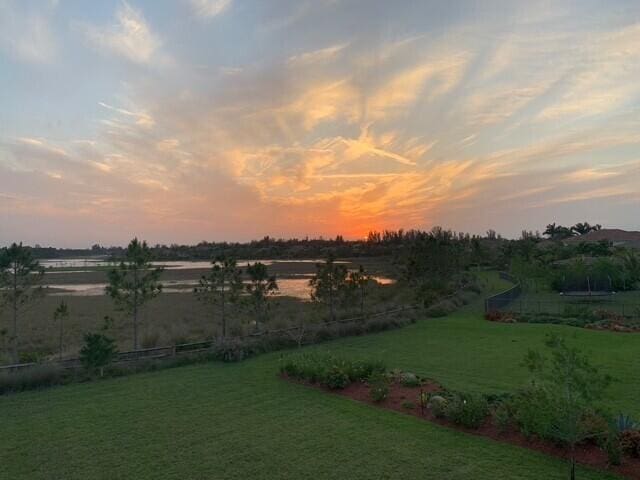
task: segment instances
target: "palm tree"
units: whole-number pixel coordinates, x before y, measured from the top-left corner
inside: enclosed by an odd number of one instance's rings
[[[556,240],[560,240],[572,236],[572,229],[559,225],[554,222],[554,223],[548,225],[543,233],[543,234],[548,236],[552,239]]]
[[[570,230],[575,233],[579,235],[583,235],[588,233],[592,231],[596,231],[601,229],[601,225],[597,224],[592,226],[587,222],[583,222],[585,223],[578,223],[573,226]]]

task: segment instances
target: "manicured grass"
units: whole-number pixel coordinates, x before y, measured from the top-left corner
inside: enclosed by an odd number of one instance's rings
[[[384,478],[492,479],[562,479],[566,477],[566,465],[561,461],[522,449],[445,429],[409,416],[382,410],[278,379],[275,374],[278,363],[278,355],[270,355],[234,365],[208,364],[0,398],[0,422],[2,429],[0,448],[0,478],[23,479],[149,479],[344,478],[361,479]],[[614,478],[604,474],[581,469],[579,479],[597,479]]]
[[[544,337],[551,332],[565,336],[570,343],[578,346],[590,356],[594,364],[599,366],[616,379],[609,390],[605,405],[615,411],[622,411],[640,419],[640,335],[598,331],[571,327],[544,324],[504,324],[485,321],[479,314],[469,312],[455,314],[446,318],[423,321],[400,330],[361,337],[339,339],[330,345],[331,349],[353,357],[382,359],[387,365],[412,371],[432,378],[453,389],[484,392],[513,391],[523,385],[527,379],[527,370],[520,364],[528,349],[544,349]]]
[[[449,430],[412,417],[372,407],[281,380],[276,376],[281,352],[230,365],[213,363],[10,396],[0,397],[0,478],[25,479],[148,479],[343,478],[366,479],[388,478],[481,479],[565,479],[567,474],[566,463],[534,452]],[[526,372],[519,364],[527,348],[541,346],[545,333],[555,331],[568,335],[593,354],[593,359],[621,380],[614,385],[607,403],[640,418],[639,336],[598,332],[549,325],[495,324],[483,320],[473,307],[446,318],[421,321],[405,329],[362,337],[344,339],[315,347],[354,357],[382,358],[389,367],[398,367],[435,378],[450,388],[490,392],[515,389],[525,381]],[[615,477],[581,468],[578,478],[595,480]]]

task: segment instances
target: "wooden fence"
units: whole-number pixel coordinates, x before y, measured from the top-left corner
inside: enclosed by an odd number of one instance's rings
[[[147,360],[159,359],[203,352],[208,350],[216,344],[214,339],[205,341],[142,349],[117,353],[113,363],[118,364]],[[314,328],[322,328],[333,325],[360,322],[370,319],[417,309],[419,305],[409,305],[386,311],[320,323],[312,323],[276,330],[266,330],[246,335],[226,338],[230,341],[239,341],[251,338],[259,338],[270,335],[293,335],[294,333],[303,334]],[[0,372],[5,371],[14,372],[44,364],[55,365],[67,369],[74,369],[83,366],[80,357],[66,359],[52,360],[42,363],[24,363],[0,366]]]

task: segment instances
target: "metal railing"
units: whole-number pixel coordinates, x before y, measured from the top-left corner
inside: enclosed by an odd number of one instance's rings
[[[518,279],[505,272],[498,272],[501,279],[508,281],[514,284],[513,286],[506,290],[485,299],[485,313],[486,313],[503,309],[509,305],[522,294],[522,286]]]

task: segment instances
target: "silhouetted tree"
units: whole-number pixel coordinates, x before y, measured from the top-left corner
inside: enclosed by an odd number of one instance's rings
[[[593,226],[591,225],[587,222],[582,222],[584,223],[577,223],[573,226],[572,226],[570,230],[575,233],[579,235],[583,235],[588,233],[592,231],[596,231],[601,229],[601,225],[597,224]]]
[[[572,236],[573,234],[572,229],[560,225],[556,225],[556,223],[548,224],[543,234],[549,237],[554,240],[561,240]]]
[[[324,263],[316,265],[317,271],[315,277],[310,280],[309,284],[312,289],[311,295],[311,299],[316,302],[324,303],[329,308],[330,317],[332,321],[336,321],[336,306],[343,300],[347,290],[346,277],[347,279],[347,268],[342,264],[336,264],[334,258],[331,254]]]
[[[138,315],[141,308],[146,302],[156,297],[162,291],[162,286],[158,281],[164,268],[158,267],[153,267],[151,263],[151,252],[146,242],[140,242],[135,237],[128,246],[125,255],[125,259],[120,262],[118,266],[108,272],[108,284],[105,289],[107,294],[114,300],[118,308],[132,316],[133,324],[133,349],[138,350]]]
[[[249,281],[246,286],[246,290],[249,296],[248,301],[251,311],[255,317],[255,330],[259,331],[259,326],[267,323],[269,312],[269,298],[277,293],[278,287],[276,277],[268,274],[266,265],[260,262],[248,265],[246,272],[249,277]]]
[[[64,324],[69,315],[69,311],[67,303],[64,301],[62,301],[55,310],[53,315],[54,321],[59,322],[59,357],[61,360],[63,353],[63,344]]]
[[[364,315],[366,291],[368,285],[371,280],[371,276],[367,273],[362,265],[360,265],[358,271],[350,271],[346,280],[347,288],[358,297],[358,300],[360,308],[360,314]]]
[[[15,363],[19,362],[18,329],[18,323],[21,310],[28,303],[36,297],[42,294],[42,289],[40,285],[44,275],[44,269],[32,255],[31,249],[20,244],[13,243],[10,247],[0,250],[0,305],[10,307],[12,319],[12,330],[10,339],[12,360]]]
[[[232,304],[236,303],[243,286],[241,277],[242,271],[237,266],[235,258],[220,256],[212,263],[212,267],[208,274],[202,276],[197,287],[194,290],[197,298],[202,302],[215,305],[220,309],[222,333],[223,340],[227,336],[226,308],[227,304]]]

